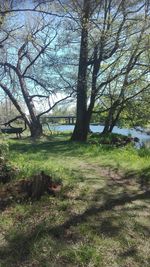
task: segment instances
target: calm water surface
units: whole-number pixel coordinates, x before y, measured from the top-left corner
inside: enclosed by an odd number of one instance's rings
[[[143,132],[135,130],[135,129],[120,128],[116,126],[113,130],[114,133],[122,134],[127,136],[130,135],[133,137],[137,137],[139,138],[141,145],[142,143],[146,144],[146,146],[150,147],[150,135],[147,134]],[[58,125],[50,124],[49,127],[53,132],[53,130],[58,131],[73,131],[74,127],[74,125]],[[90,128],[93,133],[97,132],[99,133],[103,131],[104,126],[98,125],[90,125]]]

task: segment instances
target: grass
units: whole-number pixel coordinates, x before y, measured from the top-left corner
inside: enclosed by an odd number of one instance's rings
[[[2,213],[0,220],[0,251],[0,267],[28,267],[32,266],[41,267],[85,267],[135,267],[150,267],[150,258],[149,254],[150,248],[150,218],[149,211],[150,205],[148,188],[150,175],[150,151],[145,149],[137,150],[131,146],[120,148],[105,145],[93,144],[89,142],[82,144],[69,141],[69,134],[54,134],[47,138],[34,142],[29,139],[25,138],[21,140],[9,139],[2,141],[9,143],[9,159],[12,165],[16,165],[19,170],[17,178],[28,177],[34,173],[43,170],[48,174],[52,174],[55,178],[61,178],[63,182],[63,188],[60,194],[56,197],[45,195],[38,201],[31,203],[14,203],[7,207]]]

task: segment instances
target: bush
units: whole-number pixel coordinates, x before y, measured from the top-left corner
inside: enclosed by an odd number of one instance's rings
[[[9,145],[6,143],[0,143],[0,159],[5,160],[6,160],[7,156],[8,158],[9,149]]]
[[[8,161],[9,147],[10,146],[6,143],[0,143],[0,183],[6,183],[10,181],[14,175],[15,171],[15,170]]]
[[[90,139],[92,143],[96,142],[102,144],[107,145],[124,146],[128,144],[129,143],[134,142],[134,139],[132,137],[126,136],[120,134],[114,133],[110,133],[106,134],[102,134],[96,135],[98,134],[92,134],[90,138]]]

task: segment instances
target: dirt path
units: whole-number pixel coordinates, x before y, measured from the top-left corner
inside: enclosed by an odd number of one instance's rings
[[[117,169],[113,169],[109,167],[105,167],[98,165],[100,164],[94,163],[89,163],[84,161],[80,163],[78,163],[76,167],[84,174],[86,178],[91,178],[95,177],[100,178],[110,178],[110,179],[118,181],[122,179],[124,176],[123,172]]]

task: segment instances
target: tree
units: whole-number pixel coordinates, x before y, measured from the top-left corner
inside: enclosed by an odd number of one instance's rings
[[[81,22],[81,28],[82,26],[81,35],[80,55],[79,62],[78,78],[77,85],[77,116],[75,128],[72,136],[72,140],[74,140],[85,141],[86,139],[89,126],[87,115],[87,78],[88,50],[88,31],[89,25],[90,9],[90,5],[89,1],[84,0],[83,7],[83,12]]]
[[[77,97],[77,122],[72,136],[72,140],[81,141],[85,141],[87,137],[89,125],[94,106],[97,100],[108,93],[110,85],[119,78],[125,82],[121,89],[126,88],[126,84],[131,72],[135,68],[137,67],[137,61],[144,49],[142,36],[147,33],[149,25],[149,2],[141,3],[137,1],[115,1],[109,0],[104,2],[90,1],[83,1],[82,17],[81,22],[81,40],[79,66],[78,74]],[[118,110],[110,128],[111,129],[107,129],[110,123],[106,121],[105,131],[111,131],[113,128],[123,107],[120,103],[120,99],[118,100],[111,107],[109,114],[109,120],[116,111],[116,106]],[[122,64],[121,59],[127,59],[127,64]],[[135,53],[129,53],[133,49]],[[121,94],[123,97],[123,89]],[[88,94],[90,98],[86,98]],[[134,41],[136,44],[132,45]],[[83,23],[84,19],[86,23]]]
[[[140,127],[148,127],[150,122],[150,107],[149,103],[150,103],[149,89],[147,90],[145,90],[139,95],[135,98],[128,101],[119,119],[119,124],[124,126],[137,128]]]
[[[51,103],[50,96],[57,93],[57,88],[53,86],[51,79],[56,77],[54,73],[55,69],[51,70],[52,74],[50,78],[47,74],[46,68],[50,70],[55,66],[54,57],[49,64],[47,54],[50,54],[50,51],[53,50],[56,45],[60,21],[52,19],[48,21],[41,15],[40,17],[33,17],[34,23],[33,21],[29,24],[22,28],[22,32],[18,31],[13,36],[10,36],[9,41],[5,47],[3,59],[0,60],[1,72],[1,79],[0,86],[4,92],[10,99],[28,126],[31,133],[31,137],[39,137],[42,133],[42,126],[39,118],[50,111],[58,103],[70,97],[72,93],[69,89],[68,94],[54,103]],[[28,114],[24,112],[19,103],[20,98],[24,103]],[[66,82],[59,76],[63,85]],[[44,98],[45,109],[43,109],[44,105],[41,105]],[[43,74],[43,78],[39,75]],[[13,50],[13,56],[11,55]],[[40,106],[39,111],[38,106]]]
[[[120,77],[118,78],[109,85],[110,87],[108,92],[108,96],[105,96],[105,99],[103,99],[103,103],[105,103],[105,107],[107,107],[108,112],[105,120],[105,124],[104,128],[103,133],[110,133],[118,122],[121,114],[131,101],[135,102],[146,92],[147,92],[150,87],[150,82],[148,78],[149,74],[149,63],[147,64],[142,64],[143,58],[145,63],[146,61],[146,55],[144,56],[147,46],[147,44],[146,44],[142,46],[142,49],[137,49],[138,44],[134,47],[133,45],[133,49],[129,57],[127,64],[127,70],[125,75],[120,80]]]

